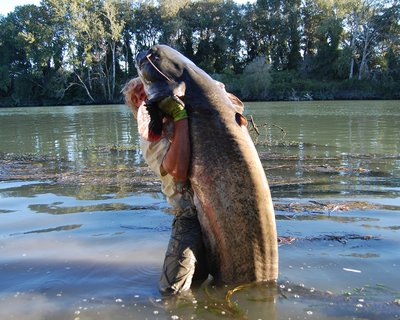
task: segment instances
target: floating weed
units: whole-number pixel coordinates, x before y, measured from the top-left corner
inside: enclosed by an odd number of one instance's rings
[[[230,304],[232,304],[231,299],[233,295],[237,292],[247,288],[252,287],[252,285],[251,284],[247,284],[245,285],[241,285],[234,288],[230,290],[228,290],[227,295],[226,293],[225,300]]]
[[[211,295],[209,291],[209,286],[205,286],[204,289],[206,296],[211,303],[202,306],[203,302],[198,303],[205,309],[217,315],[225,315],[231,318],[238,319],[248,319],[244,314],[244,312],[239,305],[231,300],[233,294],[247,286],[248,285],[242,285],[227,291],[225,295],[224,299],[217,298]]]
[[[376,289],[379,290],[387,292],[396,296],[400,296],[400,290],[394,289],[386,285],[382,284],[376,284]]]
[[[359,303],[363,303],[367,301],[376,301],[380,300],[381,302],[390,303],[395,303],[396,299],[400,302],[400,291],[383,284],[378,284],[374,285],[366,285],[362,287],[357,287],[346,291],[342,291],[342,293],[345,298],[350,299],[350,297]]]

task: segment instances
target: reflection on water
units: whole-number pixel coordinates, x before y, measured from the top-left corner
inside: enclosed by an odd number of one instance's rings
[[[400,222],[400,110],[398,101],[246,103],[247,114],[252,115],[260,133],[252,132],[270,183],[276,209],[278,232],[280,236],[280,278],[277,286],[268,285],[229,287],[216,287],[209,283],[194,287],[190,294],[173,298],[162,297],[157,290],[157,283],[170,231],[171,216],[157,180],[144,163],[139,150],[136,124],[126,106],[102,106],[0,109],[0,313],[0,319],[287,319],[391,319],[400,317],[400,277],[399,268]]]

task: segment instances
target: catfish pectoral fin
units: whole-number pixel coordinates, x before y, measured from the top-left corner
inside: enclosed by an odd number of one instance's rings
[[[236,113],[235,115],[235,119],[238,125],[243,126],[247,126],[248,122],[246,118],[241,114],[240,113]]]

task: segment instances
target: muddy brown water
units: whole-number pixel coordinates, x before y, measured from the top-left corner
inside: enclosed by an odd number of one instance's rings
[[[253,118],[259,134],[249,125],[269,180],[275,205],[280,245],[280,270],[278,286],[258,285],[231,287],[215,287],[210,283],[195,287],[191,293],[175,298],[162,297],[156,289],[169,234],[172,219],[158,181],[145,165],[139,150],[135,122],[126,107],[121,105],[108,106],[0,108],[0,319],[301,319],[399,319],[400,313],[400,101],[337,101],[330,102],[246,103],[246,115]]]

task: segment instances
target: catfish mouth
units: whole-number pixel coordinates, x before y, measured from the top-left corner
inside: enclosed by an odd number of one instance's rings
[[[151,52],[150,54],[148,49],[147,51],[142,51],[137,54],[135,58],[135,65],[138,71],[142,69],[144,64],[146,63],[148,55],[149,56],[151,56]]]
[[[140,52],[136,55],[135,62],[135,66],[139,76],[142,81],[142,82],[149,83],[149,81],[147,81],[147,77],[143,74],[143,70],[147,69],[146,68],[146,66],[149,62],[149,59],[151,55],[151,54],[148,49],[148,51],[144,51]]]

